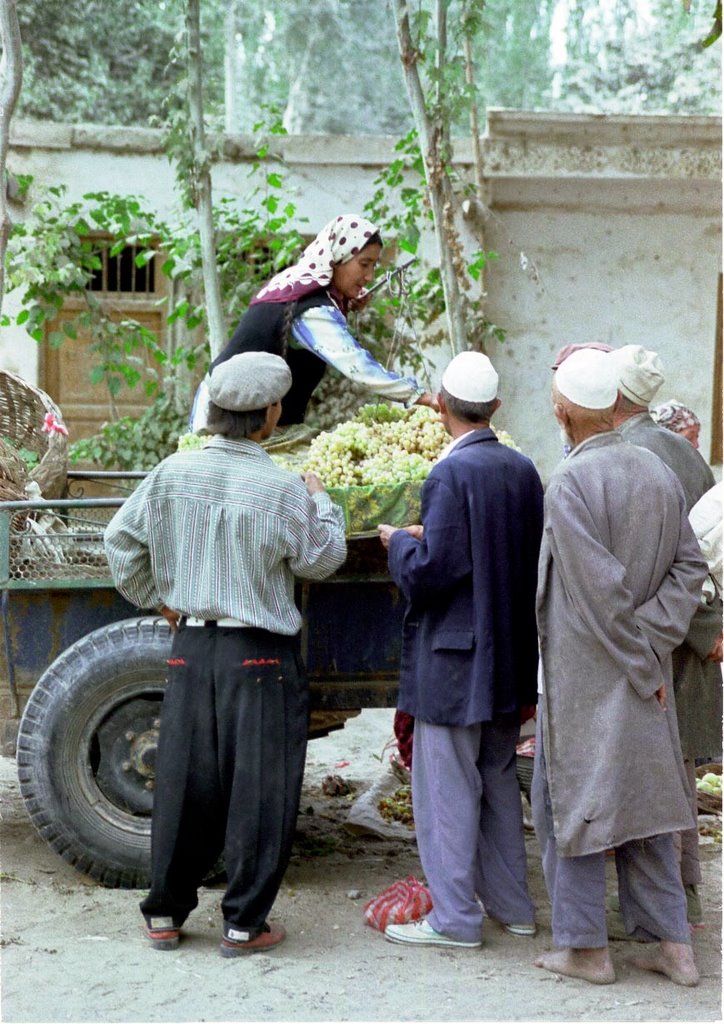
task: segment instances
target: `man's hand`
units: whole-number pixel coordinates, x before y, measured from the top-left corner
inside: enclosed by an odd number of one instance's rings
[[[424,532],[424,527],[421,525],[412,525],[401,528],[407,532],[414,538],[418,540],[422,540]]]
[[[316,493],[324,492],[325,489],[321,479],[318,475],[312,472],[306,472],[300,475],[310,496]]]
[[[724,660],[723,641],[723,635],[720,634],[711,650],[707,656],[706,660],[712,662],[720,663]]]
[[[165,618],[169,625],[172,633],[176,632],[180,616],[179,612],[174,611],[164,604],[159,609],[162,616]]]
[[[389,545],[389,541],[392,534],[399,529],[388,524],[379,524],[377,528],[384,548],[388,549]]]
[[[666,710],[666,685],[667,684],[663,683],[656,692],[655,695],[659,703],[663,710]]]

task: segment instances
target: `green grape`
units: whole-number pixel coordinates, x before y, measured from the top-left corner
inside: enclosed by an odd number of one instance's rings
[[[364,485],[381,486],[423,481],[450,439],[437,414],[430,407],[416,406],[408,410],[381,403],[365,405],[352,419],[340,424],[333,430],[320,433],[311,443],[301,466],[302,471],[315,472],[327,487],[346,487]],[[511,437],[504,430],[496,430],[499,441],[518,450]]]
[[[198,434],[189,432],[179,436],[177,443],[177,450],[182,451],[197,450],[203,448],[210,439],[208,436]]]

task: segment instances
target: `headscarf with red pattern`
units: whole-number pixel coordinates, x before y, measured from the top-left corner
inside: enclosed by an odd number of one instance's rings
[[[345,214],[336,217],[326,225],[304,251],[298,262],[291,267],[278,273],[257,293],[251,304],[264,303],[285,303],[297,300],[320,288],[327,288],[332,281],[334,267],[350,260],[360,252],[378,230],[371,222],[356,214]]]

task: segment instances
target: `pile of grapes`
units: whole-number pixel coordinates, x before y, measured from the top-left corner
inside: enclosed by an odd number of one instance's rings
[[[697,779],[696,786],[698,792],[703,792],[713,796],[722,797],[722,779],[721,775],[711,772],[706,772],[701,779]]]
[[[313,440],[301,469],[316,473],[327,487],[345,487],[359,485],[390,485],[424,480],[450,438],[435,412],[427,406],[415,406],[409,409],[383,404],[371,404],[363,407],[352,420],[343,423],[331,431],[320,434]],[[495,430],[501,443],[516,447],[507,433]]]

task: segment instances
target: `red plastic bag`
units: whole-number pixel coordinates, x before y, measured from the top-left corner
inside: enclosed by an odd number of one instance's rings
[[[429,890],[413,876],[409,876],[405,879],[395,882],[367,903],[364,908],[364,917],[367,924],[383,932],[388,924],[402,924],[421,919],[429,913],[433,905]]]

